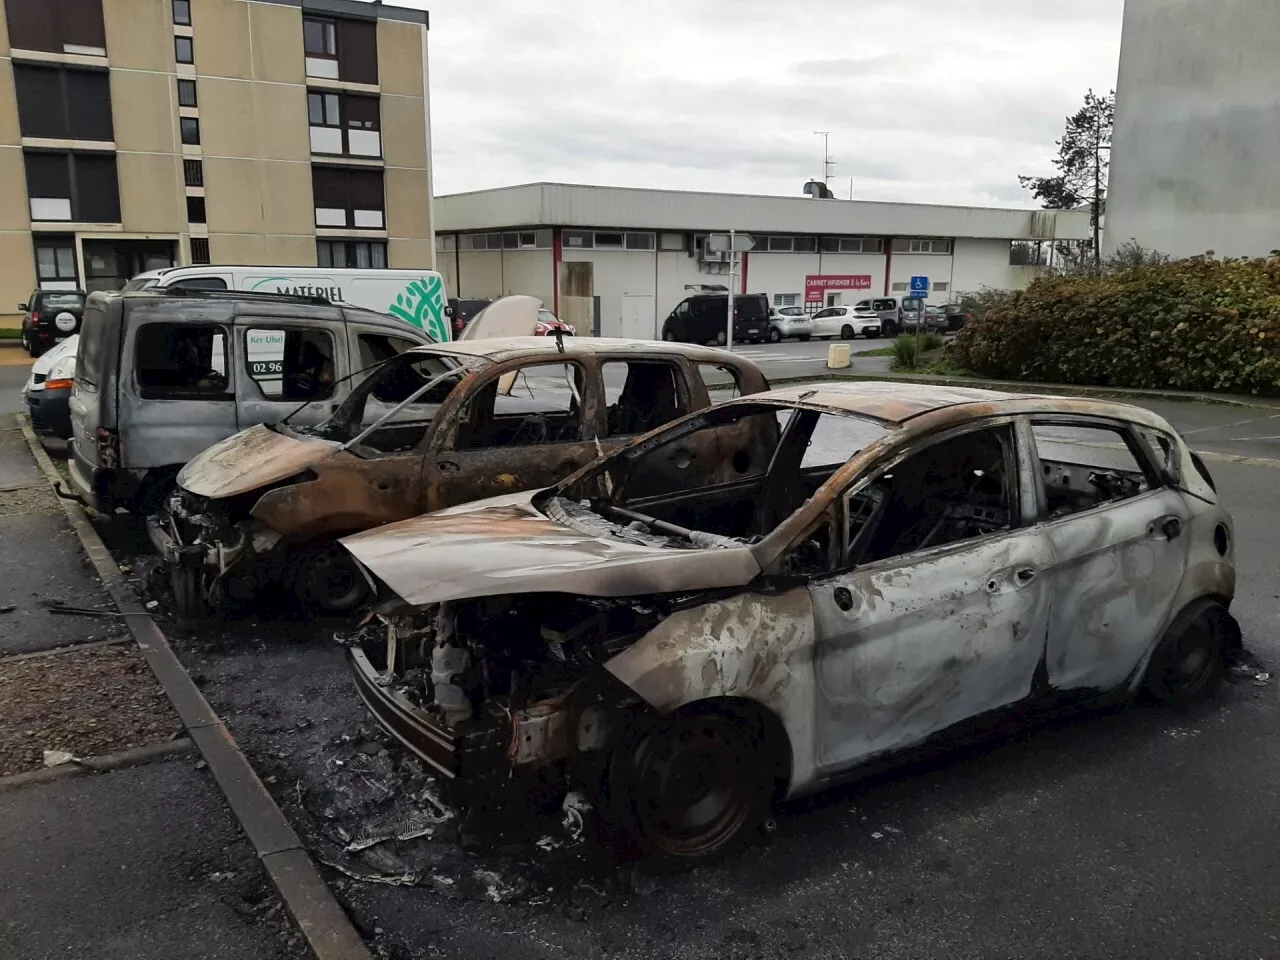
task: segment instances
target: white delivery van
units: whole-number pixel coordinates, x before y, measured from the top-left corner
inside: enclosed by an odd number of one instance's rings
[[[124,292],[154,288],[175,288],[252,291],[322,297],[335,303],[343,303],[386,314],[423,330],[438,343],[450,340],[451,325],[445,314],[446,300],[443,279],[439,273],[430,270],[236,266],[213,265],[164,268],[138,274],[124,286]]]

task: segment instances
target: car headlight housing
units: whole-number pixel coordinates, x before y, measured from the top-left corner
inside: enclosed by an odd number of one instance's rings
[[[73,386],[76,366],[76,356],[72,354],[61,358],[52,366],[45,382],[45,389],[68,389]]]

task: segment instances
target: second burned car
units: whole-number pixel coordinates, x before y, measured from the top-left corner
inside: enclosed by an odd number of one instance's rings
[[[709,405],[708,382],[730,382],[739,394],[768,388],[762,373],[750,361],[710,348],[648,342],[571,337],[486,339],[418,347],[386,361],[357,386],[331,417],[315,426],[257,425],[216,444],[186,465],[163,513],[151,519],[151,532],[169,566],[180,614],[197,616],[209,602],[253,596],[265,583],[283,583],[307,611],[335,613],[354,609],[366,596],[367,582],[336,542],[340,537],[397,520],[486,497],[545,486],[578,469],[601,453],[678,417]]]

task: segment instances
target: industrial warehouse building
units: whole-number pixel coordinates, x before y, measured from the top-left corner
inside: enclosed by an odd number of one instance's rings
[[[751,235],[756,248],[740,257],[734,283],[735,292],[767,293],[772,304],[820,307],[883,295],[906,295],[913,277],[929,277],[930,303],[946,303],[969,290],[1024,287],[1043,267],[1032,266],[1054,242],[1081,242],[1089,237],[1088,212],[1003,209],[702,193],[542,183],[438,197],[435,202],[437,265],[452,296],[474,298],[531,293],[584,334],[655,338],[665,317],[686,295],[729,282],[728,255],[708,250],[706,235],[734,230]]]

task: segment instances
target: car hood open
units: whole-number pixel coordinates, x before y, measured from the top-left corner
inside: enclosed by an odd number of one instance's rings
[[[491,303],[474,316],[456,340],[463,341],[528,336],[535,334],[538,318],[538,311],[544,307],[542,301],[535,297],[524,295],[509,295]]]
[[[218,499],[233,497],[294,476],[311,466],[331,456],[341,449],[341,444],[323,439],[285,434],[261,425],[256,425],[221,441],[208,448],[186,464],[178,475],[178,483],[184,489],[197,495]]]
[[[354,557],[405,601],[415,606],[467,598],[524,593],[563,592],[589,596],[615,597],[746,585],[760,570],[748,548],[680,549],[646,546],[586,533],[552,520],[533,507],[534,491],[483,500],[356,534],[341,541]]]

